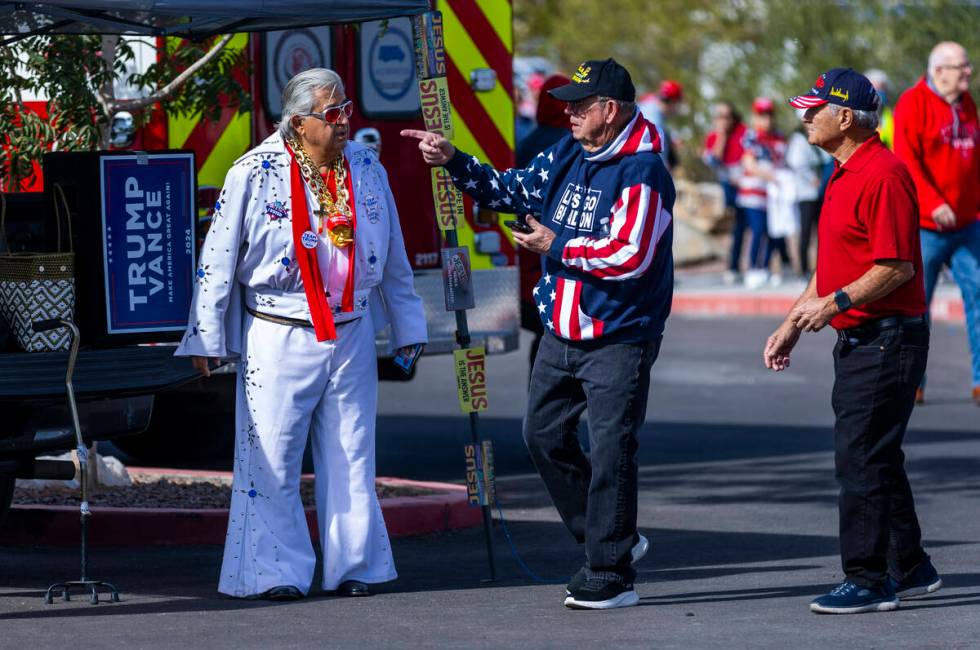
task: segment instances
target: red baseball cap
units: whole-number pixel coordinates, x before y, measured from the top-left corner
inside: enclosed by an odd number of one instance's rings
[[[775,106],[773,101],[769,98],[765,97],[757,97],[752,104],[752,111],[757,114],[770,114],[774,113]]]
[[[541,90],[543,83],[544,85],[545,77],[542,73],[534,72],[528,77],[527,82],[527,86],[530,90],[537,91]]]
[[[671,80],[665,80],[661,82],[659,89],[658,95],[662,100],[669,101],[681,101],[683,94],[683,89],[681,83]]]

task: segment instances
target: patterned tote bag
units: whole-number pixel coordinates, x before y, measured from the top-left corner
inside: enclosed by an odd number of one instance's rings
[[[71,232],[71,215],[63,189],[55,184],[53,191],[57,229],[58,252],[48,253],[10,252],[5,228],[6,202],[0,193],[0,229],[8,246],[6,252],[0,253],[0,311],[14,333],[19,345],[27,352],[68,351],[70,344],[70,335],[66,328],[59,328],[40,333],[33,333],[32,323],[42,320],[56,318],[73,320],[75,297],[74,262]],[[67,251],[63,250],[61,221],[68,223]]]

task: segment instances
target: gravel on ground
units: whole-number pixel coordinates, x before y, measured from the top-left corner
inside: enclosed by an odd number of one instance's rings
[[[198,479],[192,482],[168,479],[142,480],[137,478],[130,486],[101,486],[95,493],[87,495],[92,506],[142,508],[227,509],[230,505],[232,486],[217,477],[212,481]],[[39,487],[17,487],[12,500],[14,505],[77,505],[80,497],[79,489],[60,484]],[[434,494],[434,490],[377,483],[376,490],[379,498],[415,496]],[[300,488],[304,506],[311,507],[315,505],[313,480],[302,480]]]

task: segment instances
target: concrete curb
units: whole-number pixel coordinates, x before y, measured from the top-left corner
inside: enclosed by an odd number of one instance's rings
[[[692,316],[715,317],[744,316],[785,316],[797,299],[799,294],[780,293],[770,292],[762,293],[727,291],[711,291],[691,290],[689,291],[676,291],[673,298],[671,313]],[[955,296],[944,296],[936,295],[931,306],[931,316],[934,321],[961,323],[965,320],[963,302]]]
[[[215,545],[224,543],[229,513],[224,509],[173,509],[93,507],[89,527],[88,541],[90,546],[162,546]],[[380,501],[389,536],[402,537],[436,533],[482,525],[482,510],[469,506],[465,486],[379,477],[378,482],[388,485],[436,490],[438,494],[408,497],[385,498]],[[13,506],[0,535],[0,545],[21,546],[26,545],[75,546],[79,544],[79,512],[77,506],[39,506]],[[318,529],[315,509],[307,508],[306,515],[313,542],[318,541]],[[184,476],[203,475],[207,473],[172,470],[157,470]]]

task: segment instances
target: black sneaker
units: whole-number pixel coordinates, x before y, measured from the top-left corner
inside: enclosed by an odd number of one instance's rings
[[[646,555],[650,546],[649,539],[637,532],[638,540],[631,549],[631,563],[636,563]],[[566,595],[569,595],[573,591],[582,587],[585,583],[587,579],[586,567],[584,564],[570,580],[566,588]]]
[[[899,581],[889,576],[887,586],[901,598],[912,598],[931,594],[939,590],[943,585],[942,580],[930,560],[926,558],[911,572],[903,579]]]
[[[564,602],[565,606],[574,609],[610,609],[638,605],[639,598],[632,584],[624,584],[619,582],[602,580],[593,578],[587,581],[579,588],[566,597]]]
[[[899,609],[899,599],[886,583],[877,587],[864,587],[850,581],[846,580],[827,594],[814,600],[810,605],[810,610],[815,613],[828,614],[852,614],[868,612],[889,611]]]

